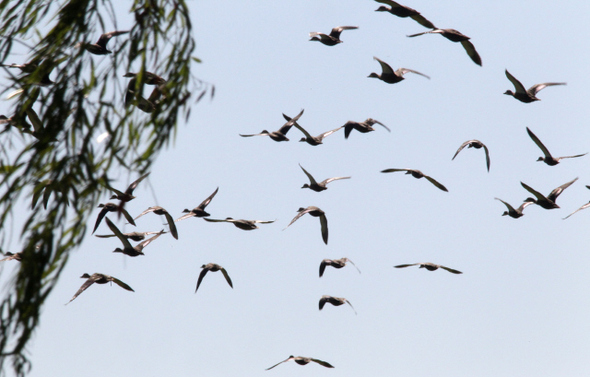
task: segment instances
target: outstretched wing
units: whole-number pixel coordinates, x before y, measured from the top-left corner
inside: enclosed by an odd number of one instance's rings
[[[231,279],[228,274],[225,268],[221,268],[221,271],[229,285],[233,288],[233,285]]]
[[[196,287],[195,292],[196,293],[203,279],[209,270],[205,268],[204,268],[199,275],[199,276]]]
[[[553,157],[545,146],[535,134],[527,127],[526,126],[527,132],[530,137],[535,143],[542,151],[546,158],[550,159]]]
[[[543,83],[541,84],[537,84],[528,89],[528,92],[534,96],[537,93],[541,90],[549,86],[562,85],[566,85],[566,83]]]
[[[323,366],[329,368],[333,368],[335,367],[325,361],[320,360],[318,359],[310,358],[310,360]]]
[[[380,63],[382,70],[382,74],[389,75],[393,75],[395,74],[393,70],[390,65],[376,57],[374,57],[374,60],[376,60]]]
[[[448,271],[455,274],[462,274],[462,272],[454,269],[443,266],[439,266],[439,267]]]
[[[130,286],[118,279],[113,277],[112,279],[113,279],[112,281],[124,289],[134,292],[134,291]]]
[[[306,175],[310,181],[310,182],[312,185],[316,185],[317,183],[312,175],[308,172],[299,164],[300,167]]]
[[[327,245],[328,243],[328,226],[327,219],[324,213],[320,217],[321,228],[322,238],[325,244]]]
[[[112,223],[108,217],[107,216],[106,221],[108,225],[111,230],[117,237],[123,243],[124,249],[133,249],[133,247],[125,235]]]
[[[482,66],[482,61],[473,44],[468,40],[462,40],[460,42],[470,58],[471,58],[474,63],[480,66]]]
[[[509,80],[511,81],[515,88],[515,92],[518,93],[526,94],[526,90],[520,81],[519,81],[512,75],[506,69],[505,72],[506,75]]]
[[[424,178],[425,178],[438,188],[443,191],[448,192],[448,189],[443,185],[434,179],[430,177],[425,175]]]

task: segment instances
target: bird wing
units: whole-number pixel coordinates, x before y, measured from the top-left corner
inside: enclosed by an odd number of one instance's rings
[[[482,61],[473,44],[468,40],[464,40],[460,41],[463,47],[467,53],[474,63],[480,66],[482,66]]]
[[[343,126],[337,128],[323,133],[319,135],[318,134],[318,138],[322,139],[341,129]]]
[[[345,179],[349,179],[352,177],[348,176],[350,177],[337,177],[329,178],[321,182],[323,184],[327,184],[333,181],[338,180]]]
[[[206,221],[211,222],[230,222],[226,219],[213,219],[204,217],[203,219]]]
[[[120,208],[119,206],[119,211],[121,211],[126,219],[131,225],[136,226],[134,220],[128,212],[126,209],[121,206]]]
[[[322,310],[328,300],[325,296],[322,296],[319,301],[318,306],[319,306],[319,310]]]
[[[278,131],[284,135],[288,134],[287,133],[290,129],[299,119],[302,115],[304,111],[304,109],[302,109],[299,114],[292,118],[283,125]],[[283,116],[285,116],[284,113]]]
[[[346,128],[345,129],[344,134],[345,132],[345,138],[346,140],[349,136],[351,132],[354,127],[354,124],[358,122],[351,121],[347,121],[342,127]]]
[[[380,171],[383,173],[387,173],[403,171],[409,172],[411,170],[409,169],[403,169],[393,168],[389,168],[391,169],[387,169]]]
[[[125,235],[117,228],[115,224],[111,222],[109,218],[107,216],[106,221],[108,225],[111,230],[117,237],[123,243],[124,249],[133,249],[133,247]]]
[[[255,223],[268,224],[273,223],[277,220],[264,221],[266,220],[250,220]]]
[[[564,220],[568,218],[575,213],[579,211],[587,208],[590,207],[590,202],[589,202],[585,204],[580,207],[580,208],[573,212],[569,215],[562,219],[564,219]]]
[[[99,279],[94,275],[92,275],[86,280],[68,303],[66,303],[66,305],[73,301],[76,298],[84,291],[95,282],[95,281]]]
[[[320,265],[319,270],[319,277],[321,278],[323,275],[325,271],[325,269],[328,264],[327,260],[323,260]]]
[[[346,261],[351,263],[357,270],[359,273],[359,274],[361,273],[360,269],[356,266],[354,262],[347,258],[346,257]]]
[[[378,124],[380,125],[390,132],[392,131],[387,127],[387,126],[380,122],[374,119],[373,120],[374,124]]]
[[[340,35],[343,30],[349,30],[358,29],[358,26],[340,26],[332,29],[330,33],[330,36],[336,39],[339,39]]]
[[[541,83],[543,84],[538,84],[534,85],[530,88],[526,91],[534,96],[540,91],[545,88],[549,86],[562,85],[566,85],[566,83]]]
[[[515,88],[515,92],[518,93],[526,94],[527,92],[526,90],[520,81],[519,81],[507,71],[507,68],[505,71],[506,77],[511,81]]]
[[[279,365],[285,362],[289,361],[293,359],[293,357],[290,357],[286,359],[264,370],[269,370],[274,368]]]
[[[408,72],[409,72],[420,75],[429,79],[430,79],[430,77],[417,71],[411,69],[405,68],[400,68],[395,72],[399,75],[403,75]]]
[[[543,195],[526,184],[522,182],[521,181],[521,185],[528,191],[532,194],[539,200],[543,200],[548,199]]]
[[[352,305],[349,300],[345,299],[346,303],[348,303],[348,305],[352,308],[355,313],[356,316],[357,314],[357,313],[353,306]]]
[[[439,266],[439,267],[448,271],[455,274],[461,274],[463,273],[459,271],[454,269],[443,266]]]
[[[292,224],[298,219],[305,214],[311,211],[309,210],[311,209],[307,208],[298,213],[287,226],[283,230],[287,228]]]
[[[258,134],[250,134],[246,135],[242,134],[238,134],[242,137],[246,137],[261,136],[266,136],[269,134],[267,133],[260,133]]]
[[[575,179],[560,186],[551,191],[551,193],[546,198],[552,201],[555,202],[558,196],[567,188],[575,182],[578,178],[576,177]]]
[[[129,33],[129,31],[113,31],[108,33],[102,34],[96,44],[106,49],[106,45],[111,38],[119,35]]]
[[[164,231],[160,231],[154,236],[148,239],[143,241],[136,246],[137,249],[141,250],[146,247],[152,242],[156,239],[161,235],[165,233]]]
[[[489,151],[486,145],[482,143],[486,157],[486,164],[488,172],[489,172],[490,168],[490,160]]]
[[[518,212],[522,213],[523,209],[532,204],[534,204],[534,202],[529,201],[525,201],[525,202],[521,204],[517,210],[517,212]]]
[[[113,277],[112,280],[115,283],[124,289],[134,292],[134,291],[130,286],[118,279]]]
[[[165,214],[165,216],[167,220],[169,226],[170,232],[175,239],[178,239],[178,234],[174,219],[173,219],[171,215],[166,211]]]
[[[290,122],[292,122],[292,124],[302,132],[304,133],[304,134],[307,138],[311,138],[311,135],[302,127],[296,122],[294,122],[293,123],[292,118],[283,113],[283,116],[285,120],[289,123]]]
[[[458,155],[461,150],[462,150],[474,140],[469,140],[465,142],[457,149],[457,150],[453,157],[452,156],[452,161]]]
[[[380,63],[382,70],[382,75],[384,74],[395,75],[395,73],[391,67],[390,65],[376,57],[374,57],[374,60],[376,60]]]
[[[535,134],[527,127],[527,132],[530,137],[541,150],[547,159],[552,159],[553,157],[545,146]]]
[[[186,214],[175,220],[175,222],[177,222],[194,216],[196,215],[192,212],[190,212]]]
[[[105,207],[103,207],[101,211],[99,213],[96,221],[95,226],[92,233],[94,233],[98,227],[100,223],[106,214],[106,213],[110,211]]]
[[[429,33],[431,33],[434,31],[425,31],[427,32],[423,32],[410,35],[407,35],[407,37],[414,37]]]
[[[26,113],[33,126],[35,132],[38,133],[42,132],[44,130],[43,125],[40,119],[35,111],[31,108],[30,108],[26,110]]]
[[[510,204],[506,202],[501,199],[497,198],[494,199],[501,201],[505,206],[506,206],[510,213],[511,212],[517,212]],[[522,204],[532,204],[532,202],[526,202]]]
[[[203,268],[203,269],[199,275],[199,276],[196,287],[195,292],[196,293],[204,277],[207,273],[209,270],[207,268]]]
[[[130,184],[125,192],[127,194],[131,195],[140,182],[146,178],[150,173],[148,172]]]
[[[230,286],[231,287],[233,288],[233,285],[231,279],[228,274],[225,268],[221,268],[221,271],[226,280]]]
[[[403,268],[413,266],[419,265],[421,263],[415,263],[411,264],[405,264],[393,266],[396,268]]]
[[[219,187],[217,187],[217,189],[207,198],[201,203],[200,204],[197,208],[203,209],[207,208],[206,207],[216,195],[219,189]]]
[[[558,158],[560,159],[569,158],[573,158],[585,156],[585,155],[589,153],[588,152],[586,153],[577,155],[569,156],[564,156]]]
[[[158,206],[152,206],[154,207],[150,207],[144,211],[133,220],[135,220],[142,216],[159,208]]]
[[[307,176],[310,181],[310,182],[312,185],[316,185],[317,183],[312,175],[309,173],[299,164],[300,167]]]
[[[325,244],[327,245],[328,243],[328,226],[327,219],[324,213],[320,217],[321,228],[322,238]]]
[[[448,189],[443,185],[434,179],[430,177],[425,175],[424,178],[425,178],[438,188],[443,191],[448,192]]]
[[[117,235],[113,234],[110,234],[106,235],[95,235],[96,237],[101,238],[107,238],[114,237]]]
[[[419,13],[410,16],[411,18],[423,26],[427,28],[435,29],[436,28],[434,24],[428,20]]]
[[[323,366],[329,368],[335,368],[332,365],[325,361],[320,360],[318,359],[310,358],[310,360]]]

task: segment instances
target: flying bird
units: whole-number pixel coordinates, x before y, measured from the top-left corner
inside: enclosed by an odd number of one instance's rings
[[[102,208],[97,218],[92,234],[95,232],[99,225],[102,220],[107,213],[108,212],[114,212],[123,213],[124,216],[129,223],[134,226],[136,225],[133,218],[131,216],[124,208],[113,203],[109,203],[103,204],[102,203],[96,208]]]
[[[555,158],[551,155],[549,151],[536,135],[527,127],[527,132],[531,138],[535,143],[542,151],[545,157],[540,157],[536,160],[545,162],[548,166],[554,166],[559,163],[561,159],[568,158],[573,158],[585,156],[587,153],[576,155],[559,157]]]
[[[330,363],[317,359],[307,357],[303,357],[301,356],[295,357],[292,355],[286,359],[264,370],[269,370],[285,362],[291,361],[292,360],[296,362],[297,364],[302,365],[306,365],[311,362],[314,362],[325,367],[330,368],[334,368]]]
[[[319,268],[319,275],[320,279],[323,276],[326,266],[331,266],[337,269],[339,269],[345,267],[346,263],[349,262],[357,269],[359,273],[361,273],[357,266],[349,259],[347,258],[342,258],[340,259],[333,260],[329,259],[326,259],[322,260],[322,261]]]
[[[164,231],[157,232],[155,236],[143,241],[135,246],[132,246],[128,239],[128,237],[121,232],[110,220],[107,216],[106,220],[107,224],[111,230],[123,244],[123,249],[117,248],[112,252],[120,252],[126,255],[133,257],[140,255],[144,255],[143,250],[147,246],[161,235],[165,233]]]
[[[527,90],[526,91],[524,87],[520,81],[519,81],[505,69],[505,73],[508,79],[511,81],[515,88],[515,92],[508,90],[503,94],[510,95],[520,101],[525,103],[529,103],[540,100],[536,95],[539,91],[549,86],[562,85],[566,85],[566,83],[546,83],[538,84],[534,85]]]
[[[305,214],[309,214],[314,217],[318,217],[320,218],[322,238],[326,246],[328,242],[328,226],[327,219],[325,215],[324,211],[317,207],[313,206],[310,206],[306,208],[300,208],[296,211],[300,212],[296,215],[285,229],[289,227],[292,224],[298,219]]]
[[[425,268],[430,271],[434,271],[440,268],[441,268],[455,274],[462,274],[462,272],[457,270],[453,269],[440,265],[428,262],[424,262],[426,263],[421,263],[405,264],[394,266],[396,268],[403,268],[411,266],[419,265],[419,268]]]
[[[390,8],[385,6],[381,6],[374,11],[387,12],[401,18],[405,18],[409,17],[423,26],[427,28],[434,29],[436,28],[431,22],[426,19],[417,11],[409,7],[400,4],[391,0],[374,0],[376,1],[390,6]]]
[[[339,306],[345,304],[343,303],[347,303],[352,308],[356,315],[357,313],[356,311],[350,302],[346,299],[327,295],[324,295],[320,298],[319,303],[319,310],[322,310],[325,304],[329,303],[335,306]]]
[[[20,252],[15,253],[7,252],[3,255],[6,256],[2,259],[0,259],[0,262],[5,261],[11,260],[22,261],[23,255],[23,254],[24,253]]]
[[[360,122],[350,121],[346,122],[343,126],[345,129],[345,139],[347,139],[353,129],[354,129],[362,133],[367,133],[376,130],[372,127],[374,124],[378,124],[382,126],[387,130],[391,132],[389,128],[382,123],[376,120],[371,118],[367,118],[364,122]]]
[[[306,137],[301,138],[299,142],[306,142],[312,146],[316,146],[322,144],[324,138],[341,129],[343,126],[337,128],[323,133],[317,136],[313,136],[310,134],[302,127],[296,122],[294,122],[293,125],[302,132],[303,132]],[[288,122],[293,120],[288,116],[283,113],[283,116]]]
[[[495,199],[500,201],[507,207],[508,211],[504,211],[503,215],[501,216],[506,216],[507,215],[511,217],[516,219],[521,217],[524,215],[523,212],[524,208],[525,208],[529,205],[534,204],[534,203],[530,201],[526,201],[520,205],[517,209],[515,209],[508,203],[499,198],[495,198]]]
[[[485,152],[486,160],[486,164],[488,172],[489,172],[490,166],[490,162],[489,151],[486,145],[481,142],[482,141],[477,140],[473,139],[475,140],[469,140],[463,143],[458,149],[452,159],[453,160],[454,160],[461,150],[465,148],[465,147],[479,149],[483,147],[483,148]]]
[[[463,47],[473,62],[482,67],[482,61],[473,44],[468,40],[471,39],[467,36],[454,29],[443,29],[435,28],[432,30],[415,34],[409,35],[406,37],[414,37],[419,36],[425,34],[439,34],[449,40],[453,42],[460,42]]]
[[[129,33],[129,31],[113,31],[106,33],[102,34],[96,43],[87,43],[83,42],[79,43],[76,47],[82,47],[91,53],[97,55],[105,55],[113,52],[107,49],[107,44],[110,40],[113,37]]]
[[[152,212],[156,214],[157,215],[161,215],[165,216],[169,226],[170,232],[175,239],[178,239],[178,234],[177,229],[174,223],[174,220],[167,210],[166,211],[163,207],[157,206],[152,206],[147,209],[135,218],[135,220],[144,215],[150,212]]]
[[[123,192],[108,186],[109,190],[113,191],[115,194],[111,196],[110,200],[117,199],[123,202],[127,202],[132,200],[137,197],[132,195],[134,191],[140,182],[146,178],[150,173],[146,173],[130,184],[127,189]]]
[[[327,184],[335,180],[348,179],[352,178],[350,177],[335,177],[326,179],[318,183],[313,177],[310,173],[309,173],[299,164],[300,167],[307,176],[310,182],[309,184],[305,183],[301,188],[308,188],[314,191],[319,192],[320,192],[327,189]]]
[[[242,219],[236,220],[228,216],[226,219],[211,219],[205,217],[204,220],[211,222],[226,222],[234,224],[238,228],[244,230],[254,230],[260,228],[255,224],[267,224],[272,223],[276,220],[269,221],[257,220],[246,220]]]
[[[551,193],[546,197],[521,181],[521,185],[528,191],[536,197],[536,200],[530,197],[524,200],[526,202],[531,202],[536,204],[540,206],[545,209],[552,209],[561,208],[555,203],[557,198],[561,193],[579,178],[575,178],[575,179],[560,186],[551,191]]]
[[[390,169],[386,169],[381,171],[382,173],[386,173],[403,171],[407,172],[404,174],[410,174],[415,178],[419,179],[421,178],[425,178],[438,188],[443,191],[448,192],[447,188],[443,185],[434,179],[422,173],[421,171],[413,169],[402,169],[392,168]]]
[[[296,116],[287,122],[277,131],[270,132],[266,130],[262,130],[260,134],[247,134],[249,135],[239,134],[243,137],[264,136],[269,136],[273,140],[278,142],[283,141],[290,141],[286,136],[287,133],[298,119],[300,118],[304,111],[303,108],[300,113]]]
[[[192,217],[206,217],[210,215],[205,209],[217,193],[219,188],[217,188],[213,193],[196,207],[191,210],[185,209],[182,211],[187,214],[175,220],[176,222]]]
[[[373,58],[380,63],[382,69],[382,73],[380,75],[374,72],[367,77],[372,78],[377,78],[389,84],[397,83],[405,79],[404,78],[403,75],[409,72],[420,75],[429,79],[430,77],[417,71],[411,69],[405,68],[400,68],[395,71],[392,69],[390,65],[376,57]]]
[[[358,26],[340,26],[332,29],[329,35],[323,33],[317,32],[310,32],[309,35],[311,37],[310,41],[318,41],[326,45],[331,46],[344,42],[340,38],[341,31],[348,30],[358,29]]]
[[[99,273],[95,273],[91,275],[85,273],[80,277],[87,279],[80,288],[74,295],[70,301],[66,305],[70,303],[89,287],[94,283],[101,284],[105,284],[109,282],[113,282],[115,283],[124,289],[134,292],[134,291],[130,286],[118,279],[114,277],[107,275]]]
[[[575,211],[564,218],[563,218],[564,220],[568,218],[575,213],[579,211],[587,208],[590,207],[590,202],[587,203],[583,205]],[[590,189],[590,186],[586,185],[586,188]]]
[[[202,270],[199,276],[196,287],[195,292],[196,293],[203,279],[209,270],[210,271],[214,272],[218,271],[221,271],[226,280],[232,289],[233,285],[231,280],[226,270],[221,266],[217,264],[213,263],[209,263],[201,266]]]

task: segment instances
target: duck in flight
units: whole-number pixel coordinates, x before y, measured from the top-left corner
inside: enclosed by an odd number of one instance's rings
[[[107,275],[99,273],[95,273],[91,275],[85,273],[80,277],[87,279],[66,305],[73,301],[75,299],[83,292],[94,283],[101,284],[105,284],[111,282],[115,283],[124,289],[130,291],[134,292],[134,290],[128,285],[122,281],[114,277]]]
[[[441,268],[450,272],[454,274],[462,274],[462,272],[451,268],[436,264],[428,262],[427,262],[422,263],[405,264],[394,266],[396,268],[402,268],[419,265],[419,268],[424,268],[429,271],[434,271],[440,268]]]
[[[296,122],[292,124],[306,136],[302,138],[301,137],[300,142],[306,142],[311,145],[315,146],[323,144],[323,139],[328,136],[341,129],[343,126],[337,128],[323,133],[317,136],[313,136],[310,134],[302,127]],[[283,117],[289,122],[293,119],[283,113]]]
[[[527,127],[527,132],[531,138],[535,143],[542,151],[545,157],[540,157],[536,160],[545,162],[548,166],[554,166],[559,163],[561,159],[568,158],[575,158],[585,156],[587,153],[570,156],[564,156],[555,158],[551,155],[549,151],[536,135]]]
[[[551,193],[546,197],[526,184],[521,181],[521,185],[528,191],[536,197],[536,199],[530,197],[524,200],[526,202],[531,202],[536,204],[547,210],[561,208],[555,203],[558,196],[567,188],[575,182],[579,178],[575,178],[575,179],[560,186],[551,191]]]
[[[319,275],[320,279],[323,276],[326,266],[331,266],[337,269],[339,269],[345,267],[346,263],[349,262],[356,268],[360,275],[360,273],[361,273],[357,266],[349,259],[347,258],[343,258],[334,260],[328,259],[326,259],[322,260],[322,261],[319,268]]]
[[[217,193],[219,188],[217,188],[213,193],[196,207],[191,210],[185,209],[182,212],[187,214],[175,220],[176,222],[192,217],[206,217],[211,215],[205,211],[205,207],[206,208]]]
[[[453,42],[459,42],[463,47],[469,56],[476,65],[482,66],[482,61],[473,44],[469,41],[470,39],[469,37],[454,29],[443,29],[435,28],[429,31],[409,35],[406,37],[414,37],[419,36],[425,34],[439,34],[449,40]]]
[[[310,32],[309,35],[311,37],[310,41],[318,41],[325,45],[329,46],[333,46],[343,42],[340,38],[341,31],[348,30],[358,29],[358,26],[340,26],[332,29],[329,35],[323,33],[317,32]]]
[[[434,29],[436,28],[432,23],[425,18],[417,11],[409,7],[400,4],[391,0],[374,0],[383,4],[389,5],[390,7],[385,6],[381,6],[374,11],[387,12],[401,18],[405,18],[409,17],[423,26],[427,28]]]
[[[166,211],[163,207],[157,206],[152,206],[147,209],[135,218],[135,220],[144,215],[150,212],[152,212],[156,214],[157,215],[164,215],[168,223],[170,232],[175,239],[178,239],[178,234],[177,229],[174,223],[174,220],[167,210]]]
[[[564,85],[567,84],[563,82],[559,83],[546,83],[538,84],[534,85],[527,90],[526,91],[524,87],[520,81],[519,81],[511,74],[506,69],[505,72],[507,78],[511,81],[515,88],[515,92],[508,90],[503,94],[510,95],[520,101],[525,103],[529,103],[541,100],[535,96],[539,91],[549,86]]]
[[[310,362],[314,362],[322,366],[329,368],[334,368],[330,363],[318,359],[306,357],[302,357],[302,356],[295,357],[292,355],[286,359],[264,370],[268,370],[272,369],[281,364],[290,361],[294,361],[299,365],[306,365],[310,363]]]
[[[226,270],[221,266],[217,264],[213,263],[209,263],[201,266],[202,270],[198,278],[197,284],[196,286],[195,293],[196,293],[203,279],[207,273],[207,272],[211,271],[212,272],[221,271],[227,282],[230,286],[233,289],[233,285],[231,280]]]
[[[409,72],[420,75],[429,79],[430,77],[417,71],[411,69],[405,68],[400,68],[395,71],[392,69],[390,65],[376,57],[373,58],[380,63],[382,69],[382,73],[380,74],[373,72],[367,77],[372,78],[377,78],[389,84],[397,83],[405,79],[404,74]]]
[[[204,217],[204,220],[211,222],[226,222],[234,224],[238,228],[244,230],[249,230],[260,229],[256,224],[267,224],[275,222],[275,220],[270,221],[256,220],[250,220],[238,219],[238,220],[228,217],[225,219],[212,219]]]
[[[115,194],[111,196],[110,200],[117,199],[123,202],[128,202],[136,198],[133,194],[133,192],[141,181],[145,179],[150,173],[146,173],[130,184],[127,189],[123,192],[108,186],[109,190],[113,191]]]
[[[490,162],[489,151],[487,147],[481,141],[473,139],[475,140],[469,140],[463,143],[458,149],[452,159],[453,161],[462,149],[463,150],[465,147],[478,149],[483,148],[485,152],[486,160],[486,164],[488,172],[489,172],[490,168]]]
[[[382,126],[387,130],[391,132],[389,128],[382,123],[376,120],[371,118],[367,118],[364,122],[360,122],[350,121],[346,122],[343,126],[345,130],[345,139],[349,139],[348,138],[350,134],[353,129],[358,131],[362,133],[366,133],[371,132],[376,130],[372,127],[374,124],[378,124]]]
[[[431,177],[426,175],[420,171],[415,169],[404,169],[393,168],[389,169],[386,169],[381,171],[382,173],[386,173],[403,171],[407,172],[404,174],[410,174],[415,178],[419,179],[421,178],[425,178],[434,185],[438,188],[443,191],[448,192],[448,189],[443,185]]]
[[[322,310],[326,303],[330,303],[334,306],[338,306],[342,305],[346,303],[352,308],[356,316],[357,312],[352,305],[347,299],[343,298],[326,295],[324,295],[320,298],[319,303],[319,310]]]
[[[507,215],[511,217],[516,219],[521,217],[524,215],[523,210],[528,206],[535,203],[530,201],[526,201],[520,205],[517,209],[515,209],[508,203],[499,198],[495,198],[495,199],[500,201],[506,206],[508,210],[503,212],[502,216],[506,216]]]
[[[320,218],[322,238],[325,244],[328,245],[328,225],[326,216],[324,211],[317,207],[313,206],[310,206],[306,208],[299,208],[297,211],[299,212],[292,220],[287,227],[282,230],[286,229],[298,219],[305,214],[309,214],[314,217],[318,217]]]
[[[304,110],[302,109],[300,113],[296,116],[287,122],[277,131],[270,132],[266,130],[262,130],[260,134],[247,134],[249,135],[240,134],[241,137],[265,136],[269,136],[273,140],[278,142],[283,141],[290,141],[286,136],[287,132],[290,130],[294,123],[298,121],[302,114],[303,114]]]
[[[164,231],[157,232],[155,236],[141,242],[135,246],[132,246],[128,239],[129,238],[118,229],[115,224],[111,222],[107,216],[106,220],[107,224],[116,237],[121,241],[123,245],[123,249],[117,248],[112,252],[119,252],[132,257],[144,255],[143,250],[147,246],[161,235],[165,233]]]
[[[326,190],[327,190],[327,184],[335,180],[348,179],[352,178],[350,177],[335,177],[326,179],[318,183],[313,177],[310,173],[309,173],[299,164],[300,167],[307,176],[310,182],[309,184],[305,183],[301,188],[308,188],[314,191],[319,192]]]
[[[109,203],[103,204],[102,203],[96,208],[102,208],[97,218],[92,234],[95,232],[102,220],[108,212],[115,212],[122,213],[126,219],[131,225],[136,226],[134,220],[128,212],[124,208],[113,203],[107,202]]]
[[[102,34],[96,43],[87,43],[81,42],[75,47],[82,47],[91,53],[97,55],[105,55],[113,52],[107,49],[107,44],[110,40],[112,38],[120,35],[129,33],[129,31],[113,31],[106,33]]]

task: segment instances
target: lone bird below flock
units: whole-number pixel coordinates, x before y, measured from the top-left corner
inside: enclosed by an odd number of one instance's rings
[[[134,291],[130,286],[118,279],[114,277],[107,275],[99,273],[95,273],[91,275],[85,273],[80,277],[87,279],[80,288],[66,305],[70,303],[89,287],[94,283],[101,284],[105,284],[109,282],[113,282],[126,290],[134,292]]]
[[[380,171],[383,173],[389,173],[394,172],[405,171],[406,173],[404,174],[410,174],[415,178],[419,179],[421,178],[425,178],[438,188],[443,191],[448,192],[447,188],[440,183],[434,179],[422,173],[421,171],[413,169],[406,169],[390,168],[392,169],[387,169]]]
[[[579,178],[575,178],[575,179],[560,186],[551,191],[551,193],[546,197],[521,181],[521,185],[528,191],[536,197],[536,200],[530,197],[525,200],[525,202],[531,202],[536,204],[547,210],[561,208],[555,203],[557,198],[561,193]]]
[[[362,133],[367,133],[376,130],[372,127],[374,124],[378,124],[382,126],[387,130],[391,132],[389,128],[382,123],[376,120],[371,118],[367,118],[364,122],[360,122],[350,121],[346,122],[343,126],[345,130],[345,139],[349,139],[348,138],[352,130],[354,129]]]
[[[332,29],[329,35],[323,33],[317,32],[310,32],[309,35],[311,37],[310,41],[318,41],[325,45],[332,46],[344,42],[340,38],[341,31],[348,30],[358,29],[358,26],[340,26]]]
[[[268,136],[273,140],[278,142],[283,141],[290,141],[286,136],[287,133],[298,119],[300,118],[304,111],[303,108],[300,113],[296,116],[288,121],[277,131],[270,132],[266,130],[262,130],[260,134],[247,134],[249,135],[240,134],[241,137],[266,136]]]
[[[440,265],[428,262],[424,262],[426,263],[421,263],[405,264],[394,266],[396,268],[402,268],[419,265],[419,268],[425,268],[429,271],[434,271],[440,268],[441,268],[450,272],[454,274],[462,274],[462,272],[457,270]]]
[[[349,259],[347,258],[343,258],[334,260],[328,259],[326,259],[322,260],[322,261],[319,268],[319,275],[320,279],[323,276],[326,266],[331,266],[337,269],[339,269],[345,267],[346,263],[349,262],[356,268],[360,275],[360,273],[361,273],[357,266]]]
[[[296,362],[297,364],[302,365],[306,365],[311,362],[314,362],[325,367],[330,368],[334,368],[330,363],[317,359],[307,357],[303,357],[301,356],[295,357],[291,355],[286,359],[264,370],[268,370],[272,369],[281,364],[292,360]]]
[[[310,183],[309,184],[305,183],[301,188],[308,188],[314,191],[319,192],[326,190],[327,190],[327,184],[335,180],[348,179],[352,178],[350,177],[335,177],[326,179],[318,183],[313,177],[310,173],[309,173],[300,165],[299,164],[300,167],[307,176],[310,181]]]
[[[105,55],[113,52],[107,49],[107,44],[110,40],[113,37],[129,33],[129,31],[113,31],[106,33],[102,34],[96,43],[87,43],[83,42],[79,43],[76,47],[81,47],[85,49],[89,52],[96,55]]]
[[[380,75],[376,73],[372,73],[367,77],[372,78],[377,78],[389,84],[397,83],[405,79],[402,75],[409,72],[420,75],[429,79],[430,77],[417,71],[411,69],[405,68],[400,68],[395,71],[392,69],[390,65],[376,57],[373,58],[380,63],[382,69],[382,73]]]
[[[508,90],[503,94],[510,95],[520,101],[525,103],[529,103],[541,100],[535,96],[539,91],[549,86],[566,85],[566,83],[546,83],[538,84],[534,85],[527,90],[525,90],[524,86],[512,75],[505,69],[505,73],[508,79],[511,81],[515,88],[515,92]]]
[[[182,212],[187,214],[179,218],[174,221],[176,222],[192,217],[206,217],[211,215],[204,210],[217,193],[219,189],[218,187],[212,194],[196,207],[191,210],[185,209]]]
[[[110,220],[107,216],[106,220],[107,224],[111,230],[123,244],[123,249],[117,248],[112,252],[120,252],[126,255],[133,257],[141,255],[145,255],[142,250],[161,235],[165,233],[164,231],[157,232],[155,236],[141,242],[135,246],[132,246],[128,239],[128,237],[121,232]]]
[[[177,229],[174,223],[174,220],[167,210],[166,211],[163,207],[157,206],[152,206],[147,209],[135,218],[135,220],[144,215],[150,212],[152,212],[157,215],[161,215],[165,216],[166,220],[167,220],[170,232],[175,239],[178,239],[178,234]]]
[[[481,141],[473,139],[475,140],[470,140],[463,143],[458,149],[452,159],[453,160],[454,160],[461,150],[465,148],[465,147],[479,149],[483,147],[483,148],[485,152],[486,160],[486,164],[488,172],[489,172],[490,168],[490,162],[489,151],[487,147]]]
[[[233,285],[231,280],[226,270],[221,266],[217,264],[213,263],[207,263],[209,264],[202,265],[201,268],[203,269],[200,274],[197,283],[196,287],[195,292],[196,293],[203,279],[204,278],[208,271],[214,272],[219,271],[221,271],[227,282],[230,286],[233,289]]]
[[[246,220],[242,219],[236,220],[230,217],[225,218],[227,219],[218,219],[202,218],[209,222],[226,222],[234,224],[238,228],[244,230],[254,230],[260,228],[256,224],[260,223],[261,224],[267,224],[272,223],[276,220],[269,221],[257,220]]]
[[[449,40],[453,42],[460,42],[463,47],[473,62],[482,67],[482,61],[473,44],[469,41],[469,37],[454,29],[444,29],[434,28],[434,30],[419,33],[406,36],[408,37],[414,37],[419,36],[425,34],[439,34]]]
[[[528,206],[535,203],[530,201],[526,201],[520,205],[517,209],[515,209],[508,203],[499,198],[495,198],[495,199],[500,201],[507,207],[508,211],[504,211],[503,215],[501,216],[506,216],[507,215],[511,217],[516,219],[521,217],[524,215],[523,210]]]
[[[588,153],[570,156],[565,156],[554,158],[545,146],[535,134],[527,127],[527,132],[531,138],[535,143],[542,151],[545,157],[540,157],[536,160],[545,162],[548,166],[554,166],[559,163],[561,159],[568,158],[575,158],[584,156]]]
[[[327,295],[324,295],[320,298],[319,303],[319,310],[322,310],[325,304],[329,303],[335,306],[339,306],[344,304],[345,303],[346,303],[352,308],[356,316],[357,312],[356,311],[350,302],[346,299]]]
[[[306,208],[299,208],[298,211],[299,212],[292,220],[287,227],[282,230],[286,229],[298,219],[305,214],[309,214],[314,217],[318,217],[320,218],[322,238],[325,244],[328,245],[328,225],[326,216],[324,211],[317,207],[313,206],[310,206]]]
[[[425,18],[417,11],[411,8],[397,3],[391,0],[374,0],[378,2],[389,5],[391,8],[385,6],[381,6],[374,11],[387,12],[392,14],[398,17],[403,18],[409,17],[423,26],[431,29],[435,29],[435,26],[429,21]]]

